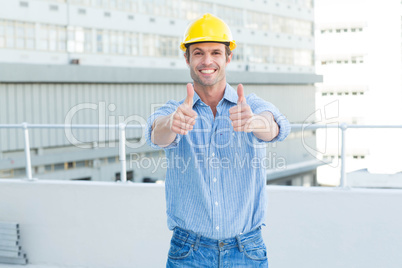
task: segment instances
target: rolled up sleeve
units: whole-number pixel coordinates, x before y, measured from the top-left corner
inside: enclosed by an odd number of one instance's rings
[[[161,147],[158,145],[152,142],[151,138],[152,132],[152,126],[155,120],[160,116],[166,116],[173,113],[177,108],[179,105],[179,103],[174,101],[168,101],[168,102],[157,110],[152,114],[149,117],[147,121],[146,132],[145,130],[146,141],[149,146],[154,149],[168,149],[177,147],[178,144],[181,138],[181,135],[177,134],[175,139],[171,144],[166,147]]]
[[[259,142],[263,142],[270,143],[279,141],[283,141],[289,134],[291,130],[290,124],[286,117],[282,114],[280,112],[273,104],[262,99],[258,97],[254,94],[249,94],[246,98],[247,103],[251,109],[254,114],[259,114],[263,112],[267,111],[272,113],[276,123],[278,124],[279,129],[279,133],[275,138],[270,141],[265,141],[260,139],[256,137]]]

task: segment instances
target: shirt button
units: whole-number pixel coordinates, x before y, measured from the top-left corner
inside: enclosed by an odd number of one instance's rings
[[[233,136],[235,136],[235,133],[232,133]]]
[[[215,155],[213,152],[212,154],[213,158]]]
[[[216,226],[216,230],[219,230],[219,226]]]
[[[213,178],[213,182],[216,182],[218,180],[215,178]]]
[[[215,202],[215,205],[218,206],[218,202]]]

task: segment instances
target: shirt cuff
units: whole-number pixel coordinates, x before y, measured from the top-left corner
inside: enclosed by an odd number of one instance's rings
[[[275,112],[265,108],[266,107],[262,107],[257,109],[254,111],[254,114],[259,114],[263,112],[267,111],[273,114],[275,122],[278,124],[279,132],[277,136],[271,140],[270,141],[266,141],[259,138],[255,136],[253,132],[254,137],[260,142],[271,143],[279,141],[283,141],[289,134],[291,129],[290,123],[289,122],[285,116],[279,113],[275,113]]]
[[[157,117],[153,118],[150,117],[147,123],[147,127],[145,135],[146,135],[146,140],[149,146],[154,149],[169,149],[177,147],[179,142],[181,139],[181,135],[177,134],[176,135],[176,136],[172,143],[165,147],[162,147],[152,142],[151,136],[152,134],[152,126],[156,118]]]

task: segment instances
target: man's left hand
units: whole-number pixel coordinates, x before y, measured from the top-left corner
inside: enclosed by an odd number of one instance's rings
[[[239,132],[252,132],[259,138],[265,140],[271,140],[277,135],[279,130],[277,125],[273,117],[272,113],[266,111],[259,114],[254,114],[250,107],[247,103],[244,94],[243,84],[239,84],[237,88],[238,100],[237,105],[229,109],[230,117],[234,131]]]
[[[239,84],[237,88],[238,100],[237,105],[229,109],[230,117],[234,131],[241,132],[239,131],[246,132],[252,132],[253,128],[252,123],[254,115],[250,107],[247,103],[244,94],[243,84]]]

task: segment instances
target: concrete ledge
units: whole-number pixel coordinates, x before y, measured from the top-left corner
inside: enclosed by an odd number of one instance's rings
[[[171,83],[175,84],[180,83],[187,83],[192,81],[188,69],[129,68],[121,67],[104,67],[90,66],[68,65],[48,65],[26,64],[0,63],[0,83],[114,83]],[[322,82],[322,76],[314,74],[286,73],[236,72],[235,70],[227,73],[227,79],[229,83],[260,84],[312,84],[318,82]]]
[[[0,184],[0,221],[20,222],[21,242],[33,267],[47,267],[41,264],[57,267],[117,268],[134,267],[165,267],[171,234],[166,225],[166,211],[163,185],[126,183],[96,182],[32,181],[1,179]],[[278,186],[267,186],[268,200],[267,226],[262,229],[264,239],[267,245],[269,259],[271,267],[291,268],[298,267],[302,268],[321,267],[329,268],[376,267],[398,268],[402,266],[400,251],[402,247],[402,217],[399,212],[402,201],[402,190],[366,189],[347,189],[316,187],[309,188]]]

